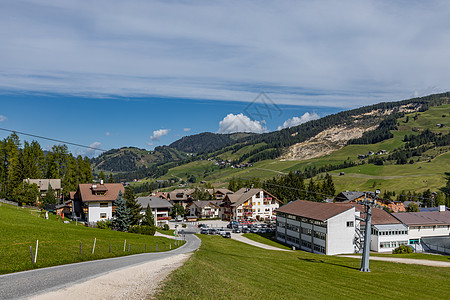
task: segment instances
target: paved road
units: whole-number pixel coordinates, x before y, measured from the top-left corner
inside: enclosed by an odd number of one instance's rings
[[[269,250],[286,251],[292,251],[290,250],[284,249],[268,245],[254,241],[243,236],[242,234],[232,233],[231,235],[232,239],[255,246],[261,248]]]
[[[93,278],[110,272],[116,270],[139,264],[170,257],[180,254],[191,252],[199,248],[201,242],[199,238],[192,234],[185,234],[186,244],[181,247],[171,251],[156,253],[146,253],[129,256],[98,260],[33,270],[3,275],[0,275],[0,299],[20,299],[62,288],[77,283],[83,282]]]

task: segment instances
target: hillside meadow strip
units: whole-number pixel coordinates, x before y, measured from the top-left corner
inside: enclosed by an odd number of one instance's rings
[[[79,223],[76,227],[75,222],[66,224],[52,214],[48,220],[42,217],[39,211],[0,203],[0,262],[0,274],[15,272],[70,263],[129,255],[147,252],[166,251],[180,247],[184,242],[178,241],[176,245],[174,240],[161,237],[150,236],[86,227]],[[39,242],[37,258],[35,265],[31,261],[30,245],[33,250],[33,256],[35,255],[37,239]],[[81,243],[81,255],[80,252],[80,241]]]
[[[360,261],[355,259],[321,255],[300,251],[287,252],[261,249],[236,241],[215,236],[207,236],[201,235],[202,245],[185,265],[172,273],[160,292],[156,295],[155,299],[398,299],[403,298],[426,299],[448,299],[450,295],[450,269],[375,261],[370,263],[371,273],[359,272]]]

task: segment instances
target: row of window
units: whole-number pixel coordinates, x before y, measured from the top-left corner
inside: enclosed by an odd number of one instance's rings
[[[294,237],[292,237],[288,235],[287,237],[287,241],[290,242],[294,243],[298,245],[299,243],[299,239]]]
[[[326,234],[322,232],[316,231],[311,230],[313,229],[303,228],[290,224],[288,224],[282,223],[281,222],[276,224],[281,228],[285,228],[288,230],[294,231],[299,233],[301,228],[301,233],[309,236],[314,235],[315,238],[317,238],[325,240],[326,238]]]
[[[401,230],[383,231],[379,231],[373,228],[372,229],[372,234],[375,235],[383,236],[398,235],[406,235],[408,234],[407,230]]]
[[[408,243],[408,241],[393,241],[391,242],[381,242],[380,244],[380,248],[396,248],[401,245],[407,245]]]
[[[314,251],[320,252],[321,253],[325,253],[325,247],[315,244],[314,247]]]
[[[450,227],[449,225],[438,225],[436,226],[412,226],[409,228],[413,230],[426,229],[433,229],[434,227],[439,228],[446,228]]]
[[[301,246],[311,249],[312,245],[311,242],[306,241],[302,240],[301,244],[303,245]]]
[[[318,226],[325,227],[327,226],[326,223],[321,221],[303,217],[293,215],[279,212],[277,212],[277,216],[286,218],[294,220],[305,223],[313,224]]]

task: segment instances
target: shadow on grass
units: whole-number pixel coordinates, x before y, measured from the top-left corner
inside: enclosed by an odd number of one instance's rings
[[[347,266],[347,265],[340,264],[329,262],[324,261],[322,260],[310,258],[302,258],[298,257],[299,260],[307,262],[316,263],[322,263],[337,266],[359,271],[359,268]]]

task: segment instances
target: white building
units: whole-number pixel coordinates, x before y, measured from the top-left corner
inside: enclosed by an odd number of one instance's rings
[[[278,209],[282,202],[278,199],[264,190],[258,188],[246,189],[248,188],[243,188],[232,194],[225,195],[224,206],[224,210],[223,219],[228,220],[256,220],[260,221],[265,220],[273,220],[275,217],[275,210]]]
[[[427,237],[446,236],[450,236],[450,211],[445,210],[445,206],[441,205],[439,211],[423,212],[395,213],[397,214],[393,215],[398,219],[404,224],[408,227],[408,244],[416,244],[420,243],[422,238]]]
[[[159,197],[137,197],[137,201],[141,206],[141,214],[144,215],[148,205],[150,205],[155,223],[155,226],[161,227],[168,223],[170,219],[169,214],[173,206],[168,200],[163,199]]]
[[[88,184],[79,184],[77,191],[74,196],[74,210],[77,217],[80,217],[90,223],[113,218],[113,203],[117,198],[120,192],[124,193],[124,186],[120,183],[102,183]]]
[[[223,201],[221,200],[211,200],[203,201],[197,200],[199,201],[193,201],[190,205],[189,203],[188,208],[190,212],[190,216],[195,216],[199,218],[222,218],[223,210],[223,205],[222,207]]]
[[[364,206],[354,203],[321,203],[301,200],[297,200],[281,207],[276,211],[277,219],[277,227],[276,236],[279,241],[306,251],[330,255],[361,252],[365,227],[364,222],[360,222],[358,218],[364,214]],[[407,243],[407,227],[390,214],[382,209],[372,208],[371,251],[384,252],[391,251],[400,245]]]

